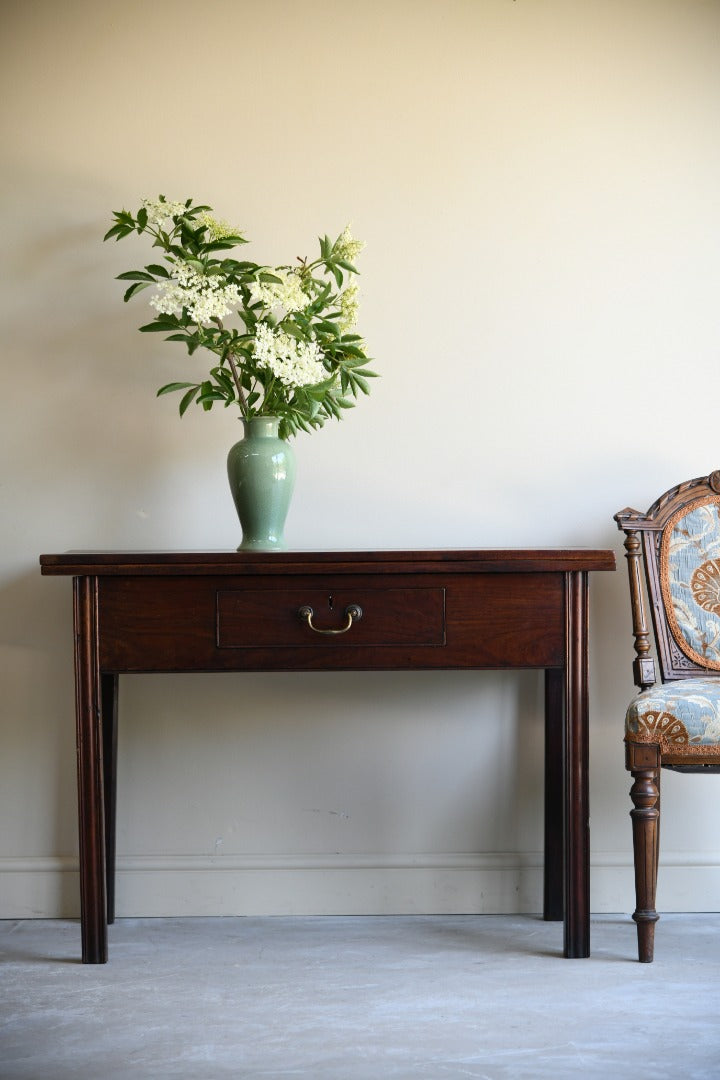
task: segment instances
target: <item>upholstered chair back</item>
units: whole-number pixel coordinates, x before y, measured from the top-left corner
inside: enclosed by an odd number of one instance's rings
[[[720,495],[704,496],[675,511],[662,531],[659,554],[659,575],[666,616],[673,641],[686,658],[706,671],[720,671]]]
[[[654,663],[650,656],[649,632],[645,617],[642,580],[645,576],[662,682],[720,673],[720,471],[677,486],[661,496],[645,515],[629,508],[616,515],[617,522],[626,534],[626,548],[631,569],[634,629],[636,640],[635,682],[643,689],[655,683]],[[633,562],[637,573],[632,573]]]

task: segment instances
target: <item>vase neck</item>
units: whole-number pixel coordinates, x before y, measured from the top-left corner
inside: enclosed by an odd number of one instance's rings
[[[279,418],[275,416],[257,416],[243,420],[245,436],[254,438],[273,437],[278,438]]]

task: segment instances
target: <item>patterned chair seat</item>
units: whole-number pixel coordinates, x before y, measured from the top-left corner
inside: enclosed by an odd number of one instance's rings
[[[625,720],[626,741],[659,744],[664,760],[670,763],[692,763],[692,759],[702,755],[704,761],[708,760],[709,748],[717,747],[720,760],[720,678],[714,677],[685,679],[657,685],[638,694],[630,703]]]

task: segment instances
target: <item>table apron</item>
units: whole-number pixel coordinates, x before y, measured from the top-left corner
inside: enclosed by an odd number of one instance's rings
[[[309,574],[279,576],[165,577],[112,576],[96,578],[98,597],[98,645],[100,670],[116,672],[234,671],[251,670],[366,670],[547,668],[562,667],[566,661],[565,573],[521,573],[464,575],[443,573],[435,575]],[[336,631],[326,634],[313,631],[298,611],[310,605],[317,629]],[[343,633],[351,605],[361,608],[362,615]]]

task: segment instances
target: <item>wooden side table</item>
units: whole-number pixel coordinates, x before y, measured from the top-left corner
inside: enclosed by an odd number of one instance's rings
[[[545,669],[545,919],[564,920],[564,956],[587,957],[590,951],[588,745],[588,572],[615,569],[614,554],[606,550],[477,550],[248,553],[133,552],[48,554],[40,557],[42,574],[73,576],[80,855],[82,958],[85,963],[107,962],[107,925],[114,920],[115,833],[118,675],[133,672],[502,669]]]

